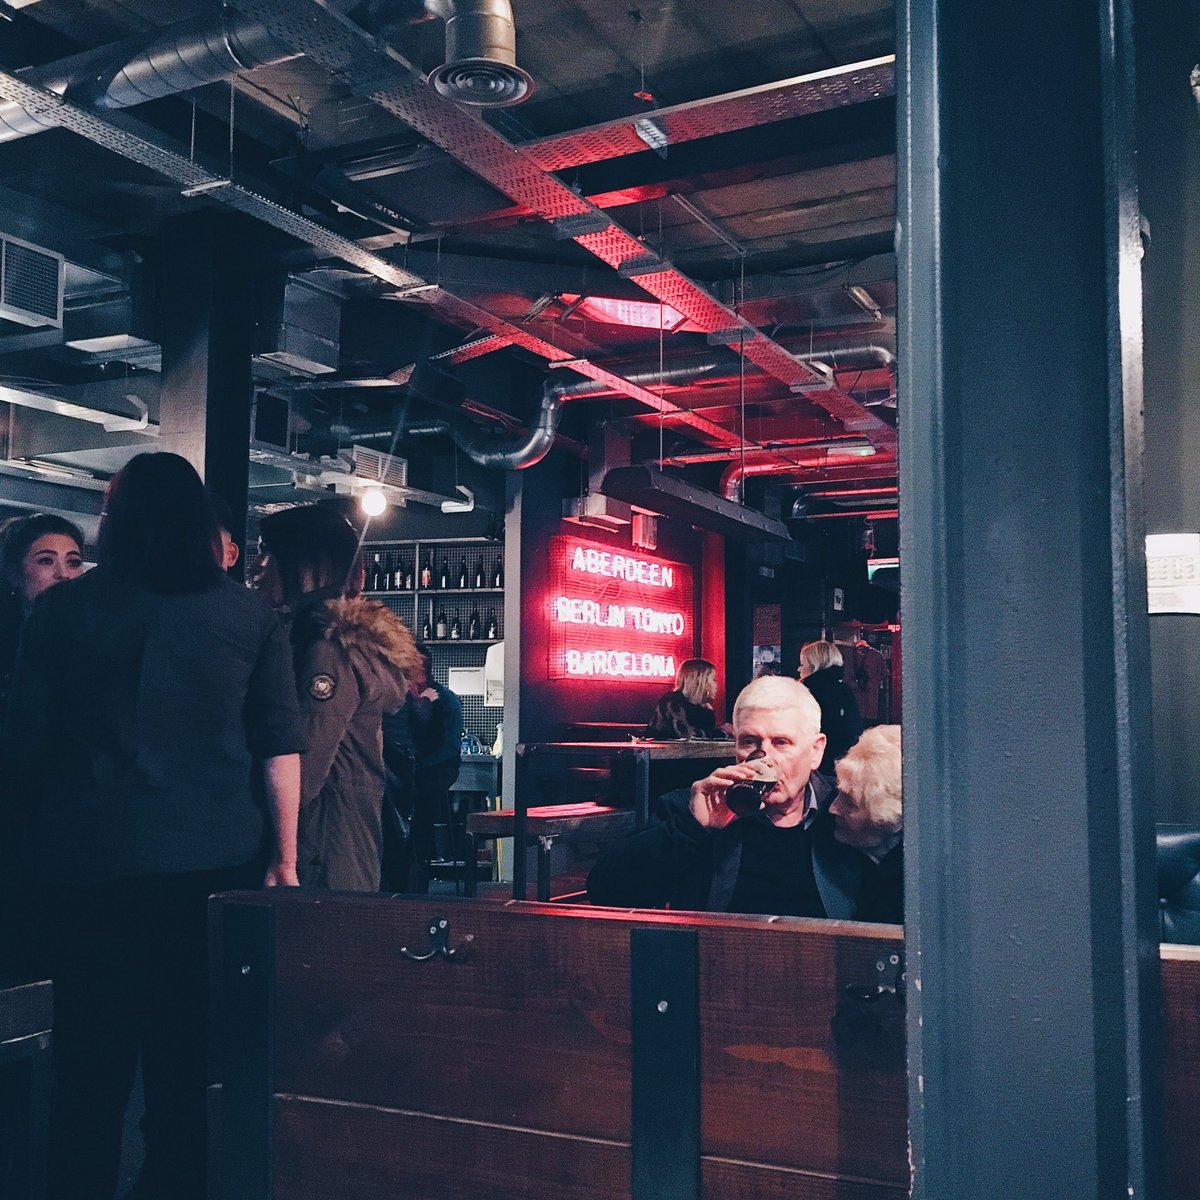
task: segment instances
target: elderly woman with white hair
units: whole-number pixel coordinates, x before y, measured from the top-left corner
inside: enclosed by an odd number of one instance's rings
[[[870,728],[836,765],[838,792],[828,809],[835,821],[834,837],[857,850],[869,860],[855,910],[856,920],[898,924],[903,922],[903,856],[902,827],[901,726],[883,725]]]

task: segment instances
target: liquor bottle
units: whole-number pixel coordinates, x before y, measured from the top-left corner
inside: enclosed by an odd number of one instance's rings
[[[498,637],[498,628],[494,609],[489,609],[486,636],[487,640],[496,640]]]
[[[457,608],[454,612],[450,627],[449,636],[451,640],[460,640],[462,635],[460,618]]]
[[[440,589],[445,590],[449,588],[449,577],[447,563],[445,556],[442,557],[439,578],[439,585]]]
[[[384,574],[381,563],[381,556],[379,552],[374,553],[371,568],[367,580],[368,590],[375,591],[379,591],[384,589]]]
[[[464,557],[458,580],[458,588],[464,590],[468,588],[468,569]]]
[[[426,559],[420,573],[420,584],[422,589],[427,589],[431,587],[433,574],[433,565],[431,552],[427,552]]]
[[[431,637],[432,607],[431,602],[429,615],[424,620],[421,633],[422,642],[428,642]]]
[[[413,590],[413,576],[411,567],[402,567],[398,564],[395,574],[395,581],[397,590],[409,591]]]
[[[441,608],[438,612],[435,625],[434,636],[436,640],[444,640],[447,636],[447,626],[445,610]]]
[[[469,618],[467,638],[472,641],[479,640],[480,636],[480,619],[478,609],[476,608],[471,611]]]
[[[503,564],[502,557],[497,554],[492,580],[492,586],[498,589],[504,587]]]
[[[477,559],[474,572],[474,580],[473,585],[475,589],[482,589],[484,586],[484,566],[482,556]]]

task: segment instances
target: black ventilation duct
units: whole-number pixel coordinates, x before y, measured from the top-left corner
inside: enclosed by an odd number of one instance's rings
[[[605,495],[664,516],[682,519],[700,528],[732,539],[755,542],[788,542],[792,538],[784,523],[644,465],[613,468],[605,474],[600,490]]]

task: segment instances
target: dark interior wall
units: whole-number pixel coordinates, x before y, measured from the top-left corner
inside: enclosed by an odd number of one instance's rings
[[[1135,7],[1138,60],[1138,171],[1141,208],[1149,224],[1150,242],[1143,264],[1145,319],[1146,503],[1148,532],[1200,532],[1200,287],[1200,113],[1189,88],[1189,74],[1200,56],[1200,2],[1196,0],[1138,0]],[[1200,616],[1155,615],[1150,618],[1154,724],[1155,794],[1158,820],[1200,822]]]
[[[631,550],[629,531],[614,535],[562,521],[562,498],[578,492],[579,465],[577,460],[554,453],[540,464],[522,473],[522,548],[520,568],[522,608],[522,645],[520,741],[552,740],[563,736],[563,725],[578,721],[646,722],[658,697],[666,690],[660,682],[639,683],[596,680],[552,680],[548,678],[549,631],[545,607],[551,584],[550,537],[571,532],[589,541],[613,545],[614,549]],[[692,567],[697,591],[701,576],[701,536],[687,524],[660,519],[658,549],[648,556],[684,563]]]

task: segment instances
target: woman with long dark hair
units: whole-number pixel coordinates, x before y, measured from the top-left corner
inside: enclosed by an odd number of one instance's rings
[[[123,1115],[140,1051],[145,1091],[146,1183],[151,1194],[199,1200],[205,1193],[206,899],[213,891],[295,881],[295,836],[301,739],[289,649],[274,613],[220,570],[218,530],[199,476],[181,456],[139,454],[112,480],[106,498],[96,569],[39,596],[24,629],[4,729],[7,802],[22,826],[24,850],[39,889],[44,953],[55,990],[56,1093],[52,1117],[51,1200],[111,1200],[116,1186]],[[267,805],[252,785],[258,763]]]
[[[331,507],[313,505],[285,510],[265,517],[260,524],[260,553],[254,573],[255,586],[289,618],[297,687],[305,731],[299,835],[299,876],[301,884],[357,891],[378,891],[381,881],[385,779],[382,737],[382,717],[399,709],[411,687],[424,687],[424,669],[410,632],[387,607],[362,596],[363,570],[358,534],[346,519]]]
[[[15,664],[21,628],[38,595],[56,584],[76,577],[83,572],[83,535],[75,524],[54,514],[37,513],[32,515],[12,517],[0,524],[0,714],[6,700],[11,673]]]

